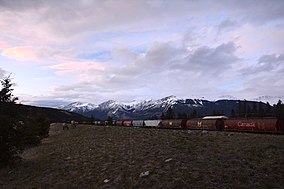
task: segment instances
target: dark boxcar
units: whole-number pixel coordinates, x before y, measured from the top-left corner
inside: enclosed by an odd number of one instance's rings
[[[189,119],[191,120],[187,120],[186,125],[186,129],[203,129],[202,126],[202,119]]]
[[[119,126],[123,126],[123,121],[116,121],[116,124],[114,125]]]
[[[123,126],[132,126],[132,120],[126,120],[124,121],[123,122]]]
[[[145,125],[143,120],[133,120],[132,123],[134,127],[143,127]]]
[[[186,127],[186,120],[184,119],[174,119],[170,120],[162,120],[161,123],[160,127],[163,128],[179,128],[181,129]]]
[[[282,120],[275,118],[237,118],[235,119],[231,119],[225,120],[225,130],[228,131],[235,131],[254,132],[273,133],[283,133],[283,128],[284,128],[283,124],[283,120]]]
[[[223,130],[224,128],[224,120],[222,119],[191,119],[186,122],[186,128],[189,129],[193,129],[210,130]]]

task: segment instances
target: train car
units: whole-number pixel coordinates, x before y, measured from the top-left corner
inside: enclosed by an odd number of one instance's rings
[[[98,121],[94,121],[94,123],[93,121],[94,125],[98,125]]]
[[[195,119],[187,120],[186,124],[186,128],[189,129],[193,129],[210,130],[224,130],[224,120],[228,119],[228,117],[224,116],[207,116],[201,119]]]
[[[136,127],[144,127],[145,123],[144,125],[144,120],[133,120],[132,123],[133,126]]]
[[[225,123],[224,127],[225,131],[251,132],[260,133],[273,133],[277,134],[284,133],[284,120],[279,119],[275,118],[234,118],[226,120],[225,119]]]
[[[191,120],[187,120],[186,125],[186,129],[203,129],[202,124],[202,119],[189,119]]]
[[[124,120],[123,122],[123,126],[128,126],[126,127],[132,126],[132,120]]]
[[[123,121],[119,120],[120,121],[116,121],[115,125],[118,126],[123,126]]]
[[[186,121],[188,120],[182,119],[173,119],[169,120],[162,120],[161,123],[160,128],[170,128],[181,129],[186,128]]]
[[[162,120],[144,120],[144,126],[147,127],[156,127],[154,128],[160,127],[161,123]]]

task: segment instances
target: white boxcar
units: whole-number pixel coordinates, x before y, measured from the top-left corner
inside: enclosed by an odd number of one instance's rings
[[[132,123],[134,127],[143,127],[144,125],[144,120],[133,120]]]
[[[145,127],[159,127],[161,123],[161,120],[145,120],[144,123],[145,123]]]

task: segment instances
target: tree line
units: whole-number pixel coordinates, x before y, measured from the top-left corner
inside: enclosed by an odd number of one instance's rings
[[[280,99],[276,105],[275,103],[272,107],[268,102],[266,104],[262,102],[249,102],[245,100],[239,100],[236,108],[231,110],[231,114],[229,116],[234,118],[235,117],[239,117],[243,118],[248,117],[275,117],[280,119],[284,119],[284,105]],[[194,108],[191,113],[184,112],[180,112],[178,113],[174,112],[173,107],[171,106],[164,112],[162,112],[160,119],[187,119],[200,118],[204,116]],[[223,110],[213,110],[211,114],[211,115],[216,116],[226,115],[225,114]],[[153,116],[149,118],[151,119],[158,119],[160,118],[156,115]]]
[[[261,102],[252,102],[252,103],[245,100],[242,101],[238,101],[237,111],[233,110],[232,109],[231,116],[232,117],[276,117],[280,119],[283,119],[284,117],[284,105],[280,99],[277,103],[272,106],[267,102],[266,104]]]

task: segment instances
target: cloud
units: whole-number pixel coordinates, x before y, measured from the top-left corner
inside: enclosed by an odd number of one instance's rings
[[[10,48],[6,48],[2,51],[1,55],[18,61],[21,62],[27,62],[39,64],[56,64],[56,62],[61,61],[72,58],[74,57],[71,57],[76,55],[76,54],[72,49],[68,48],[55,48],[40,46],[18,46]]]
[[[66,76],[79,78],[81,80],[89,80],[93,78],[92,73],[95,72],[102,72],[105,68],[104,63],[95,62],[89,61],[80,61],[74,62],[70,61],[66,61],[66,62],[45,67],[53,70],[57,70],[56,71],[55,73],[62,76]]]
[[[6,73],[6,71],[0,68],[0,79],[4,78],[4,77]]]
[[[283,74],[284,74],[283,69],[281,72],[275,73],[274,72],[273,77],[265,77],[257,75],[256,75],[249,79],[248,78],[244,84],[244,87],[242,91],[239,92],[242,94],[243,98],[244,97],[248,96],[249,97],[253,96],[256,97],[260,96],[264,94],[272,96],[274,96],[277,94],[281,95],[284,94],[284,90],[283,85],[284,87]]]
[[[5,49],[2,53],[2,56],[4,56],[15,59],[21,61],[31,61],[35,60],[36,56],[35,51],[34,53],[33,47],[29,47],[25,46],[26,47],[17,47]]]
[[[233,21],[229,19],[225,19],[227,20],[223,20],[220,24],[217,25],[218,31],[220,33],[225,31],[229,31],[232,30],[239,25],[236,21]]]
[[[283,68],[284,70],[284,54],[269,54],[267,55],[262,55],[258,60],[256,64],[252,66],[248,66],[241,69],[242,74],[252,74],[250,75],[268,74],[272,75],[273,73],[281,71]]]
[[[53,82],[43,87],[50,89],[50,95],[42,99],[47,102],[48,98],[61,97],[58,99],[98,101],[113,99],[130,99],[144,96],[148,98],[158,98],[171,94],[185,96],[189,93],[213,98],[222,94],[238,93],[243,95],[244,90],[247,95],[256,93],[250,91],[261,91],[253,88],[258,78],[267,84],[273,81],[272,73],[279,77],[283,71],[283,62],[284,24],[283,1],[219,1],[215,3],[208,1],[196,1],[180,0],[175,2],[159,0],[155,1],[109,0],[102,1],[98,0],[43,1],[25,0],[27,1],[3,0],[0,3],[0,61],[5,60],[1,67],[6,70],[12,70],[19,73],[17,64],[21,64],[21,70],[27,65],[22,63],[32,63],[36,72],[35,78],[41,77],[45,78],[56,77]],[[282,83],[274,84],[276,93],[276,86],[280,87]]]
[[[102,69],[98,70],[96,64],[89,66],[82,64],[82,68],[78,68],[78,64],[65,64],[49,67],[53,69],[62,69],[64,74],[68,74],[76,76],[83,79],[73,84],[57,87],[55,90],[58,97],[58,93],[63,94],[68,91],[68,94],[74,94],[74,96],[91,99],[102,99],[107,100],[106,97],[118,99],[118,97],[126,99],[129,98],[135,98],[139,93],[144,94],[158,98],[160,94],[169,95],[173,90],[175,94],[194,93],[194,91],[208,91],[213,90],[219,92],[215,85],[231,82],[229,75],[233,75],[229,70],[232,64],[240,59],[234,54],[237,48],[233,42],[228,42],[215,47],[200,47],[189,53],[183,46],[176,46],[171,43],[155,43],[146,53],[142,55],[131,53],[124,49],[120,56],[126,56],[123,58],[133,60],[126,66],[107,66]],[[224,77],[228,77],[223,81],[219,80]],[[90,69],[93,65],[96,69]]]

